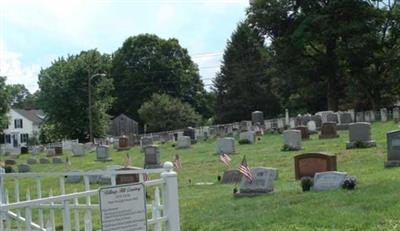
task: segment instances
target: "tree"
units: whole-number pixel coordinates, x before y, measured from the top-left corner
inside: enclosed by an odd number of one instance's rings
[[[11,85],[7,85],[7,90],[9,93],[11,100],[11,105],[13,108],[26,109],[37,109],[37,98],[39,93],[37,91],[33,94],[31,94],[27,88],[22,84],[15,84]]]
[[[89,124],[88,117],[89,107],[93,118],[93,131],[94,137],[101,137],[105,135],[109,125],[109,117],[106,112],[110,109],[114,98],[111,95],[113,88],[113,80],[107,76],[103,77],[95,74],[104,73],[109,73],[110,65],[110,56],[105,54],[101,54],[96,50],[90,50],[88,51],[83,51],[78,55],[72,55],[65,58],[62,57],[53,62],[51,66],[40,71],[39,78],[40,95],[39,96],[39,104],[46,114],[46,125],[51,134],[51,137],[76,138],[87,141],[89,133]],[[91,87],[92,105],[88,105],[88,87]],[[91,77],[91,86],[88,85],[89,79]]]
[[[228,42],[223,56],[223,60],[220,73],[218,73],[214,83],[216,94],[216,122],[225,123],[249,119],[251,112],[255,110],[261,110],[268,116],[273,116],[280,112],[280,102],[273,90],[272,75],[267,70],[270,59],[268,50],[264,48],[264,40],[256,31],[251,29],[246,23],[240,23]]]
[[[190,104],[199,112],[205,115],[211,114],[204,99],[205,91],[199,73],[197,65],[193,62],[188,54],[187,50],[181,47],[177,39],[161,39],[155,35],[145,34],[127,38],[120,49],[115,52],[112,63],[112,76],[114,80],[115,88],[114,94],[116,101],[113,107],[112,113],[116,115],[124,113],[135,119],[139,119],[138,114],[138,110],[144,101],[149,100],[154,93],[161,94],[167,94]]]
[[[374,31],[374,21],[376,14],[370,4],[361,0],[333,0],[329,1],[323,0],[292,1],[288,0],[255,0],[251,5],[248,11],[249,22],[271,41],[271,47],[278,72],[283,83],[289,86],[285,93],[286,97],[285,101],[293,100],[317,102],[313,105],[328,105],[328,109],[337,110],[348,92],[348,80],[349,70],[346,65],[347,53],[357,46]],[[326,93],[324,97],[319,99],[307,99],[308,94],[319,96],[322,91]],[[304,93],[299,89],[305,89]]]
[[[140,108],[138,112],[140,117],[144,123],[148,125],[148,131],[152,132],[159,131],[165,131],[169,130],[180,129],[189,126],[195,126],[199,124],[201,117],[188,103],[184,103],[178,99],[170,96],[166,94],[154,94],[149,101],[146,101]]]
[[[5,80],[6,82],[6,77],[4,77],[0,76],[0,133],[2,132],[4,128],[6,128],[9,122],[8,119],[7,114],[9,111],[9,94],[7,90],[6,89],[6,85]]]

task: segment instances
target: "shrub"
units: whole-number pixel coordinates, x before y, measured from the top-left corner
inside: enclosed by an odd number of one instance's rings
[[[354,190],[356,186],[356,178],[351,176],[352,177],[347,177],[344,181],[343,185],[342,186],[343,189]]]
[[[302,190],[303,192],[307,191],[311,191],[310,190],[313,185],[313,178],[311,177],[303,177],[299,180],[301,180],[301,184]]]

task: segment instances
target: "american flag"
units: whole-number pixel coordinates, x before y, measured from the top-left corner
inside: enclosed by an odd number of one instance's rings
[[[230,159],[229,155],[223,153],[219,155],[219,159],[223,162],[225,166],[230,167],[231,157]]]
[[[173,163],[175,168],[177,169],[181,169],[182,167],[182,166],[179,154],[176,154],[175,159]]]
[[[128,153],[126,153],[126,156],[124,160],[124,167],[128,167],[132,165],[131,160],[131,159]]]
[[[248,166],[246,158],[246,156],[244,156],[243,159],[240,164],[238,168],[239,172],[246,177],[249,182],[251,182],[255,179],[254,178],[249,167]]]
[[[70,157],[66,157],[65,164],[65,169],[69,170],[71,168],[72,164],[69,158]]]

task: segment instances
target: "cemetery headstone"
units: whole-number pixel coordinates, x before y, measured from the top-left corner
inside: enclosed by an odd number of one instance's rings
[[[336,171],[336,156],[327,154],[328,153],[304,153],[306,154],[301,154],[294,157],[295,167],[295,178],[298,180],[303,177],[314,177],[315,173],[319,172],[332,171]]]
[[[283,132],[283,136],[284,144],[283,150],[292,151],[301,150],[302,148],[301,135],[301,131],[297,130],[287,130]]]
[[[60,164],[64,163],[63,159],[59,157],[53,157],[52,159],[52,163],[55,164]]]
[[[236,153],[235,152],[235,142],[234,138],[228,137],[224,138],[219,138],[217,142],[217,151],[216,149],[217,154],[228,154],[228,155]]]
[[[371,132],[370,123],[364,122],[359,122],[355,123],[351,123],[349,126],[349,140],[346,144],[346,148],[348,149],[355,148],[372,147],[376,146],[376,142],[375,141],[371,139]]]
[[[398,107],[394,107],[393,110],[393,119],[395,122],[399,122],[400,120],[400,108]]]
[[[151,137],[142,137],[140,141],[141,145],[142,149],[143,148],[145,147],[153,144],[153,141]]]
[[[319,136],[320,139],[323,139],[336,138],[340,136],[337,134],[336,123],[334,122],[325,122],[327,123],[323,123],[321,128],[321,132]]]
[[[178,138],[176,148],[179,149],[183,149],[190,148],[191,146],[191,138],[188,136],[181,136],[179,137]]]
[[[333,122],[338,123],[338,117],[336,113],[327,113],[326,116],[326,121],[329,122]]]
[[[263,112],[259,111],[255,111],[251,113],[251,116],[253,125],[257,124],[262,125],[264,125],[264,116]]]
[[[51,161],[47,158],[40,158],[39,161],[40,164],[49,164],[50,162]]]
[[[118,144],[118,150],[125,150],[129,149],[129,142],[128,137],[124,136],[120,136],[122,137],[119,137]]]
[[[27,164],[32,165],[39,163],[38,162],[36,158],[28,158],[27,160]]]
[[[29,165],[25,164],[20,164],[16,167],[18,168],[18,172],[23,173],[30,172],[31,169]]]
[[[365,119],[364,112],[356,112],[356,121],[359,122],[365,122]]]
[[[261,167],[257,167],[252,169],[251,170],[254,180],[250,182],[246,177],[242,177],[240,184],[240,188],[238,193],[234,195],[237,196],[254,196],[271,192],[274,190],[273,184],[274,178],[274,173],[270,169]]]
[[[55,155],[60,156],[58,155],[63,155],[63,148],[60,146],[54,148],[55,154]]]
[[[16,164],[16,160],[12,159],[6,159],[5,161],[5,165],[15,165]]]
[[[382,122],[386,122],[388,119],[388,113],[386,108],[381,108],[380,111],[381,116],[381,120]]]
[[[315,121],[312,120],[308,121],[307,126],[307,127],[310,134],[314,134],[317,133],[317,129]]]
[[[85,154],[85,148],[83,144],[77,143],[73,143],[71,149],[72,147],[72,150],[73,156],[77,157],[84,156]]]
[[[28,148],[29,147],[22,146],[20,149],[20,153],[23,154],[28,154],[29,153]]]
[[[311,115],[311,120],[315,122],[316,123],[316,127],[319,128],[322,126],[322,117],[319,115],[313,115],[312,117]]]
[[[317,112],[316,115],[319,115],[321,118],[321,122],[323,123],[328,122],[328,114],[331,114],[335,112],[332,111],[319,111],[321,112]]]
[[[299,130],[301,132],[301,136],[302,140],[306,140],[310,138],[309,135],[308,127],[306,126],[299,126],[294,130]]]
[[[196,139],[195,133],[195,129],[191,127],[186,127],[188,128],[184,129],[183,134],[183,136],[187,136],[191,139],[189,140],[195,141]]]
[[[241,132],[239,135],[239,143],[247,143],[254,144],[256,139],[256,135],[255,132],[251,131],[246,131],[248,132]]]
[[[111,161],[112,159],[109,155],[109,146],[105,145],[100,145],[96,147],[96,160],[99,161]]]
[[[317,191],[321,191],[335,189],[341,188],[347,176],[347,173],[343,172],[332,171],[328,171],[326,172],[317,172],[314,177],[314,181],[313,190]]]
[[[127,184],[138,183],[140,180],[139,174],[134,173],[132,174],[120,174],[116,175],[116,184],[118,185],[123,184]],[[123,168],[117,169],[117,171],[121,171],[122,172],[128,170],[137,170],[141,168],[129,167],[125,167]]]
[[[157,168],[161,168],[160,155],[160,151],[158,146],[154,145],[149,145],[151,146],[146,146],[144,149],[145,160],[144,167],[146,169]]]
[[[232,183],[239,183],[241,180],[242,175],[241,174],[238,170],[227,170],[226,172],[225,170],[221,180],[221,183],[227,184]]]
[[[66,178],[65,181],[67,183],[78,183],[82,181],[82,176],[80,175],[68,175],[64,178]],[[81,171],[71,171],[68,173],[81,173]]]
[[[385,167],[400,167],[400,130],[395,130],[397,131],[393,131],[389,132],[386,134],[387,138],[387,160],[385,163]]]
[[[51,148],[47,149],[47,155],[45,156],[49,157],[52,157],[56,155],[55,153],[55,149],[54,148]]]

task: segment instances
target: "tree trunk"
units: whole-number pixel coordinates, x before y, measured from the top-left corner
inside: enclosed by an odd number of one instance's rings
[[[327,41],[326,48],[326,56],[324,66],[325,71],[325,75],[327,78],[327,96],[328,110],[337,111],[338,111],[339,103],[339,84],[338,73],[338,60],[335,51],[336,47],[336,43],[335,38],[331,40]]]

